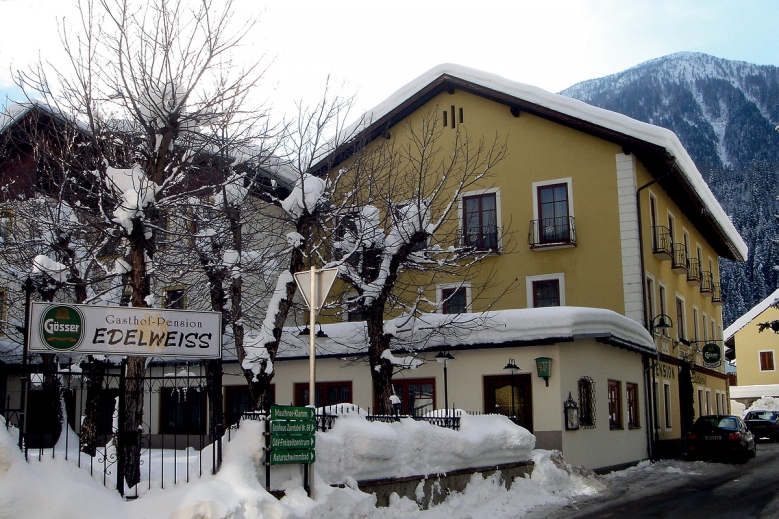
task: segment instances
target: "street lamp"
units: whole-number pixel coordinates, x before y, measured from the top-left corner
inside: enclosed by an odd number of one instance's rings
[[[447,361],[451,361],[455,359],[452,354],[448,352],[439,351],[435,356],[435,360],[442,364],[443,364],[444,381],[445,399],[445,407],[448,415],[448,388],[447,365]]]
[[[661,313],[656,316],[650,320],[649,331],[653,338],[655,329],[668,329],[672,327],[673,323],[671,319],[668,315]],[[655,323],[656,319],[659,322]]]
[[[510,419],[515,413],[515,394],[514,377],[515,373],[520,371],[520,368],[516,364],[513,358],[509,358],[508,362],[503,369],[511,374],[511,411],[509,415]],[[513,420],[516,424],[516,415]]]

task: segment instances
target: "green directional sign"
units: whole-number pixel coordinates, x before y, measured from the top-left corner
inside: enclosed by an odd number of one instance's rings
[[[300,450],[274,449],[270,451],[270,465],[285,464],[301,464],[314,463],[316,458],[314,449]]]
[[[315,446],[315,435],[271,435],[271,446],[274,450],[278,448],[287,449],[313,449]]]
[[[270,430],[271,434],[312,434],[316,432],[316,423],[312,421],[311,422],[305,421],[296,422],[290,421],[272,421]]]
[[[271,406],[271,420],[314,420],[314,409],[307,407],[285,406]]]

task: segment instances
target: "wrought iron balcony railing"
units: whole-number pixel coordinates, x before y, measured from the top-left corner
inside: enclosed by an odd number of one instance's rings
[[[724,304],[724,302],[721,291],[721,286],[719,282],[712,282],[711,300],[714,305],[720,305]]]
[[[692,286],[699,286],[701,283],[701,264],[699,258],[688,258],[687,280],[688,284]]]
[[[652,226],[652,248],[653,254],[657,259],[664,260],[671,260],[673,257],[673,245],[671,240],[670,231],[666,226]]]
[[[573,216],[533,220],[529,223],[528,242],[532,249],[552,247],[572,247],[576,245],[576,233]]]
[[[672,271],[678,274],[686,274],[687,272],[689,259],[686,247],[684,243],[674,243],[672,246],[672,263],[671,265]]]
[[[712,272],[708,271],[702,271],[702,275],[701,279],[700,290],[701,293],[711,293],[713,289],[713,279]]]

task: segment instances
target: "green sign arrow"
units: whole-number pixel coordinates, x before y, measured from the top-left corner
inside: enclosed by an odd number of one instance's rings
[[[298,435],[307,434],[312,434],[316,432],[316,422],[312,421],[271,421],[271,425],[270,430],[271,434],[300,434]]]
[[[302,450],[274,449],[270,451],[270,465],[287,464],[314,463],[316,458],[314,449]]]
[[[314,409],[307,407],[283,406],[271,406],[271,420],[314,420]]]
[[[307,435],[303,436],[299,435],[295,435],[291,436],[287,435],[271,435],[271,447],[274,449],[278,448],[295,449],[311,449],[315,447],[315,435]]]

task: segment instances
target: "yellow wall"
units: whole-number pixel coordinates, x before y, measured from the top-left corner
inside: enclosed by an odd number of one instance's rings
[[[779,319],[779,309],[770,307],[735,334],[735,347],[737,366],[737,380],[739,386],[756,385],[779,384],[779,372],[777,368],[779,349],[779,337],[770,330],[759,332],[757,323],[775,320]],[[774,351],[774,371],[760,371],[759,351]]]

